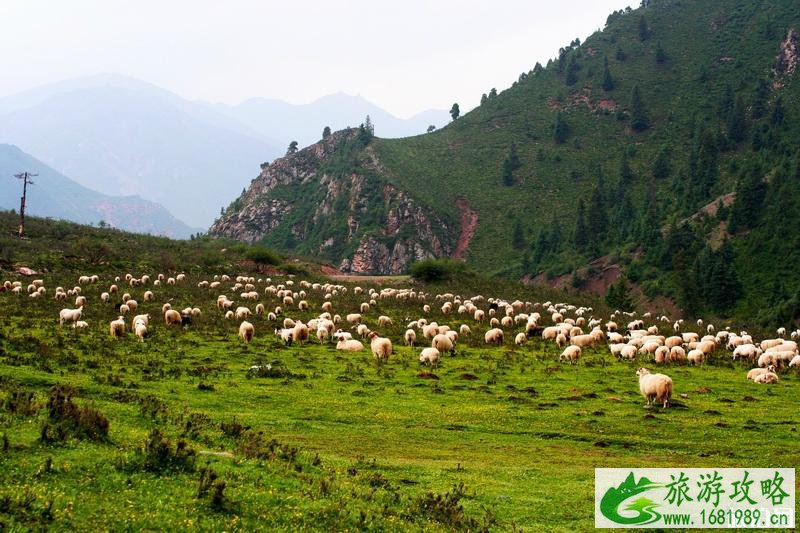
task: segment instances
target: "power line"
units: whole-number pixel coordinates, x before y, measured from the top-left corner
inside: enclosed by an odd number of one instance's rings
[[[39,174],[31,173],[26,171],[13,176],[23,181],[23,192],[20,205],[20,222],[18,231],[18,235],[21,239],[25,234],[24,226],[25,222],[25,213],[27,190],[27,186],[35,183],[29,178],[37,176]]]

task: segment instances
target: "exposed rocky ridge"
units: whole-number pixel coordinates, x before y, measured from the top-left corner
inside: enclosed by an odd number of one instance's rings
[[[399,274],[406,271],[412,262],[431,257],[451,256],[454,252],[459,231],[456,225],[403,191],[381,179],[380,164],[372,150],[365,150],[366,157],[352,168],[341,164],[349,143],[357,142],[358,130],[350,129],[335,133],[315,144],[279,159],[264,168],[250,186],[225,212],[209,230],[212,235],[225,236],[249,243],[263,243],[322,258],[337,264],[342,271],[356,273]]]

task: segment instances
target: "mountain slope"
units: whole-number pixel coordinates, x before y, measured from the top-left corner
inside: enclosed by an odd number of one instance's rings
[[[82,85],[77,83],[37,91],[0,102],[0,108],[9,110],[0,120],[0,141],[14,144],[67,175],[76,176],[82,185],[110,195],[133,194],[161,203],[182,220],[197,226],[205,226],[239,189],[249,183],[245,177],[262,161],[273,157],[280,151],[247,131],[246,127],[203,106],[196,106],[172,94],[140,82],[121,83],[116,79],[100,78]]]
[[[122,197],[105,195],[84,187],[39,161],[12,145],[0,144],[0,175],[4,176],[0,183],[0,210],[18,210],[21,193],[21,182],[11,176],[25,170],[38,174],[33,180],[34,184],[28,187],[27,207],[26,212],[30,215],[68,220],[85,224],[94,224],[103,221],[115,227],[139,233],[148,233],[176,238],[188,238],[190,234],[198,231],[177,220],[162,206],[135,196]]]
[[[443,249],[457,250],[483,271],[542,279],[567,274],[578,288],[602,264],[628,275],[648,297],[672,297],[687,311],[750,312],[791,300],[800,289],[800,275],[770,265],[800,253],[792,243],[799,241],[796,176],[800,90],[796,30],[800,28],[800,14],[791,0],[764,3],[750,0],[699,1],[653,0],[636,10],[612,13],[603,31],[562,48],[557,59],[522,74],[513,87],[487,98],[479,107],[438,132],[404,139],[373,139],[353,157],[352,174],[372,176],[380,185],[401,191],[430,217],[448,221],[453,229],[443,234]],[[315,228],[314,201],[299,196],[293,209],[294,227]],[[294,250],[298,242],[276,242],[272,230],[254,222],[255,233],[275,244]],[[223,220],[251,207],[247,195],[230,207]],[[352,247],[338,250],[341,264],[352,265]],[[780,199],[791,223],[781,220],[772,199]],[[766,238],[771,247],[759,262],[753,258]],[[343,203],[336,220],[346,221],[353,210]],[[697,213],[725,197],[730,205]],[[321,244],[313,239],[301,245],[312,251]],[[360,265],[369,271],[381,270],[380,264]],[[458,245],[464,235],[472,235],[468,246]],[[280,216],[269,227],[280,227]]]

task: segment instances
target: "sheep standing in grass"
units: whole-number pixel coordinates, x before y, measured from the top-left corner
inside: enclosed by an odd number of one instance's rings
[[[651,405],[654,400],[662,404],[664,408],[668,407],[673,391],[673,381],[669,376],[662,374],[651,374],[649,370],[645,368],[639,368],[636,373],[639,378],[641,396],[646,397],[647,405]]]
[[[59,324],[62,325],[66,322],[75,322],[80,320],[82,313],[83,307],[79,307],[76,309],[62,309],[59,314]]]
[[[144,342],[144,338],[147,334],[147,326],[144,322],[140,321],[134,321],[134,331],[136,336],[139,340],[139,342]]]
[[[376,332],[372,332],[370,346],[375,358],[379,360],[388,360],[392,353],[392,343],[388,338],[380,337]]]
[[[440,354],[438,350],[434,347],[428,347],[423,349],[419,357],[420,364],[428,364],[432,366],[437,364],[440,358]]]
[[[504,334],[502,329],[497,328],[493,328],[485,333],[485,344],[503,344],[504,338]]]
[[[125,336],[125,322],[123,316],[119,316],[117,320],[112,321],[109,328],[110,336],[113,338],[120,338]]]
[[[406,345],[413,347],[415,342],[416,342],[416,332],[412,329],[407,329],[404,334],[404,341]]]
[[[78,320],[71,325],[75,329],[85,329],[89,327],[88,323],[84,321],[80,320]]]
[[[164,313],[164,317],[166,326],[176,325],[180,325],[182,322],[181,314],[177,311],[172,309],[169,309]]]
[[[561,354],[559,358],[560,361],[564,361],[575,362],[580,358],[581,354],[581,347],[576,345],[567,346]]]
[[[441,354],[448,353],[455,353],[454,343],[448,335],[441,333],[435,336],[432,340],[431,346],[437,349]]]
[[[250,343],[254,335],[254,325],[247,321],[244,321],[240,324],[238,333],[239,337],[246,343]]]
[[[520,346],[524,345],[527,339],[527,335],[523,332],[519,332],[515,337],[515,345]]]
[[[687,355],[687,361],[691,364],[702,364],[705,356],[704,352],[700,349],[694,349],[689,351]]]

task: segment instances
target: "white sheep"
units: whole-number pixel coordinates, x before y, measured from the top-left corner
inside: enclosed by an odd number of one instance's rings
[[[699,364],[703,363],[705,356],[704,352],[700,349],[694,349],[689,351],[687,355],[687,361],[691,364]]]
[[[62,309],[59,313],[59,324],[62,325],[66,322],[76,322],[81,318],[83,307],[79,307],[76,309]]]
[[[352,351],[364,351],[364,346],[360,341],[353,339],[340,339],[337,343],[336,348],[337,350]]]
[[[448,335],[440,333],[435,336],[432,340],[431,346],[437,349],[439,352],[443,354],[447,352],[450,353],[455,353],[454,343]]]
[[[239,327],[238,336],[246,343],[250,343],[254,335],[254,328],[253,324],[247,321],[242,321]]]
[[[388,360],[392,353],[392,343],[388,338],[377,336],[379,335],[374,331],[371,335],[371,341],[370,343],[371,349],[376,359],[381,360]]]
[[[412,329],[407,329],[404,334],[404,340],[405,344],[410,346],[413,347],[415,342],[416,342],[416,332]]]
[[[664,408],[668,407],[673,391],[673,382],[671,378],[664,374],[651,374],[649,370],[645,368],[639,368],[635,374],[639,377],[640,391],[642,396],[646,398],[647,406],[651,405],[654,400],[662,404]]]
[[[581,347],[576,345],[567,346],[561,354],[559,358],[560,361],[566,361],[575,362],[580,358],[581,354]]]
[[[420,363],[425,364],[434,365],[438,363],[440,356],[440,352],[434,347],[427,347],[422,350],[420,354],[419,359]]]
[[[144,322],[140,321],[136,321],[134,324],[134,331],[136,336],[140,342],[144,342],[144,338],[147,334],[147,326]]]
[[[497,328],[493,328],[485,333],[485,344],[503,344],[504,338],[504,334],[502,329]]]
[[[119,316],[118,319],[111,322],[110,323],[109,331],[112,338],[120,338],[125,336],[125,322],[123,316]]]

